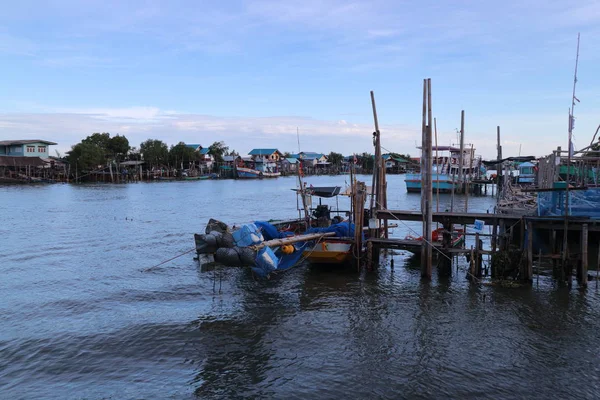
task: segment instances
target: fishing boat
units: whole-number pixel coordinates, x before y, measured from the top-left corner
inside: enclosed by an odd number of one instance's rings
[[[195,180],[201,180],[216,179],[218,178],[218,174],[213,173],[211,174],[196,176],[184,176],[183,179],[184,180],[190,181]]]
[[[434,155],[432,169],[432,188],[434,192],[449,193],[455,190],[459,189],[460,181],[459,183],[461,168],[462,170],[462,179],[463,183],[468,182],[479,177],[483,172],[480,159],[475,157],[475,149],[472,147],[463,151],[462,168],[460,165],[460,149],[452,146],[433,146],[432,151]],[[406,187],[408,192],[420,192],[422,187],[422,173],[407,173],[405,176]]]
[[[236,165],[236,169],[237,177],[241,179],[251,179],[274,178],[281,176],[281,173],[278,169],[277,163],[265,158],[249,158],[244,160],[238,165]]]

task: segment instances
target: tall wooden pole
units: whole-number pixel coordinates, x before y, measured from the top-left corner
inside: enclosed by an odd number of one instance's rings
[[[497,198],[499,198],[502,187],[502,164],[500,163],[496,165],[496,169],[497,173],[496,175],[497,183],[496,182],[497,190]],[[497,126],[497,160],[501,160],[502,158],[502,149],[500,131],[500,126]]]
[[[439,166],[438,145],[437,124],[436,118],[434,118],[435,145],[436,149],[435,151],[436,161],[435,166],[436,164],[436,212],[439,212],[439,196],[440,192],[439,171]]]
[[[373,177],[373,189],[376,192],[372,194],[371,203],[371,217],[372,219],[376,218],[377,210],[381,209],[384,194],[383,191],[385,176],[382,170],[382,160],[380,138],[380,134],[374,93],[372,90],[370,93],[372,105],[375,129],[374,137],[375,155]],[[371,229],[371,238],[380,238],[381,230],[377,227],[376,229]],[[377,247],[373,252],[372,256],[375,262],[379,263],[379,251]],[[373,207],[373,199],[376,201]]]
[[[461,113],[461,120],[460,139],[460,143],[459,166],[459,178],[458,176],[459,184],[459,193],[462,193],[463,189],[463,177],[464,147],[464,110],[462,110]]]
[[[569,193],[571,158],[573,145],[572,140],[572,132],[574,125],[574,109],[576,97],[575,95],[577,79],[577,74],[579,50],[580,33],[578,35],[577,50],[574,77],[572,100],[572,105],[569,111],[568,139],[566,185],[565,195],[564,224],[563,253],[563,268],[566,261],[568,250],[568,229],[569,207]]]
[[[422,134],[422,188],[421,192],[422,198],[423,228],[422,270],[421,277],[427,279],[431,279],[432,273],[432,196],[432,171],[431,167],[432,149],[432,123],[431,96],[431,78],[424,80],[424,92]]]

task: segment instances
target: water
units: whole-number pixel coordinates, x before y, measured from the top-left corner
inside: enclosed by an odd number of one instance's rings
[[[542,278],[539,287],[513,289],[466,283],[462,270],[444,281],[435,274],[432,283],[421,283],[419,270],[405,252],[387,256],[378,272],[366,274],[300,267],[269,281],[257,281],[244,268],[202,272],[190,253],[153,269],[160,262],[193,248],[192,233],[202,231],[208,218],[215,217],[232,224],[263,218],[283,218],[297,215],[293,177],[259,181],[202,181],[120,185],[69,185],[0,187],[0,399],[159,399],[228,398],[482,398],[598,398],[600,394],[599,294],[593,285],[586,291],[557,288],[548,278]],[[419,196],[406,194],[402,176],[389,176],[389,208],[418,209]],[[490,197],[469,198],[469,209],[485,212],[492,204]],[[347,176],[308,178],[316,186],[343,184]],[[403,236],[419,223],[397,227],[394,235]],[[449,196],[442,197],[441,209],[448,208]],[[457,207],[463,207],[464,199],[456,199]]]

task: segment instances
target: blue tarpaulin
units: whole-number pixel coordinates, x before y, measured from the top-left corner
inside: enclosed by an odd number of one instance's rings
[[[312,228],[306,231],[307,234],[316,233],[326,233],[335,232],[337,237],[354,237],[354,224],[350,224],[349,222],[340,222],[342,223],[335,224],[325,228]]]
[[[253,224],[260,229],[265,240],[270,240],[287,237],[293,236],[293,232],[279,232],[276,227],[268,222],[264,221],[257,221]]]

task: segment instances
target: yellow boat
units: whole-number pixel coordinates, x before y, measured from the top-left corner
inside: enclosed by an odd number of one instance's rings
[[[349,262],[352,256],[352,243],[344,240],[332,240],[328,239],[318,243],[311,249],[303,251],[303,256],[310,262],[316,264],[343,264]]]

